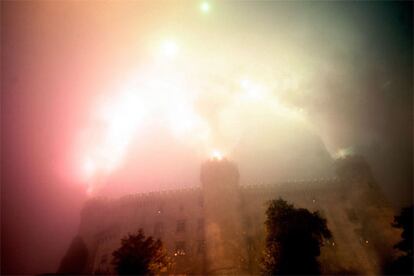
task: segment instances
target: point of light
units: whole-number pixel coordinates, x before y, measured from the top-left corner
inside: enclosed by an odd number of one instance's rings
[[[202,2],[200,6],[201,11],[204,13],[208,13],[210,10],[210,4],[207,2]]]
[[[255,101],[262,100],[264,99],[265,93],[264,88],[260,85],[251,81],[252,80],[247,79],[244,79],[240,80],[240,86],[244,92],[244,97],[245,95],[246,99]]]
[[[341,159],[353,154],[353,151],[351,147],[347,147],[349,148],[344,148],[340,149],[335,153],[335,157]]]
[[[164,57],[171,59],[176,57],[179,51],[178,46],[176,42],[172,40],[167,40],[163,42],[161,46],[161,52]]]
[[[252,81],[250,81],[247,79],[241,79],[240,81],[240,85],[243,89],[247,89],[249,86],[251,82]]]
[[[338,151],[336,155],[338,156],[336,157],[343,158],[346,156],[346,151],[342,149]]]
[[[220,151],[216,149],[214,149],[211,153],[211,158],[215,160],[222,160],[224,158],[224,154]]]

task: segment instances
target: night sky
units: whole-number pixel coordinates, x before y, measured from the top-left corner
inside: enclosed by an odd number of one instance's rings
[[[117,196],[129,193],[198,185],[200,163],[213,156],[225,156],[239,163],[242,184],[270,182],[295,178],[313,178],[332,174],[325,167],[333,158],[346,154],[361,154],[367,159],[384,194],[397,209],[412,202],[413,136],[412,124],[413,60],[412,2],[309,2],[261,2],[257,1],[229,2],[209,1],[208,10],[198,1],[139,1],[133,2],[75,1],[36,2],[32,1],[1,1],[1,273],[34,273],[55,272],[79,225],[79,212],[85,200],[96,195]]]

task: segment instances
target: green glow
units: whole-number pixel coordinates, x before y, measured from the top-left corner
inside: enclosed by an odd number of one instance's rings
[[[204,13],[208,13],[210,10],[210,4],[207,2],[203,2],[200,6],[201,11]]]

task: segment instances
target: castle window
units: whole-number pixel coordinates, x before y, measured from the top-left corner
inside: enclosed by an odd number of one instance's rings
[[[197,244],[197,253],[200,254],[204,253],[205,251],[205,241],[203,240],[199,240]]]
[[[246,228],[249,229],[252,227],[251,219],[248,217],[247,216],[245,222],[246,224]]]
[[[204,220],[203,218],[199,218],[197,222],[197,229],[198,231],[202,231],[204,228]]]
[[[101,264],[103,264],[107,263],[107,254],[104,254],[101,258]]]
[[[250,236],[248,236],[246,240],[247,246],[248,251],[250,251],[254,250],[254,241],[252,237]]]
[[[177,233],[184,232],[185,232],[186,225],[185,220],[180,220],[178,221],[177,222],[177,226],[176,231]]]
[[[183,241],[178,241],[175,243],[175,247],[174,256],[181,256],[186,255],[186,249],[185,242]]]
[[[202,196],[199,196],[198,201],[199,206],[202,207],[204,206],[204,200]]]
[[[354,209],[350,209],[346,210],[347,212],[347,216],[350,221],[354,223],[356,223],[358,221],[358,217]]]

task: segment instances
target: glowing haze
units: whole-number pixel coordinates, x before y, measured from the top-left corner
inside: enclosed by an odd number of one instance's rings
[[[352,57],[363,55],[367,42],[365,34],[357,28],[353,22],[323,11],[336,9],[333,5],[310,5],[303,10],[299,4],[244,3],[239,5],[207,1],[174,3],[168,2],[110,4],[95,18],[99,22],[116,22],[110,26],[101,25],[120,34],[107,38],[113,44],[109,56],[117,61],[114,69],[91,94],[85,124],[79,129],[73,161],[80,179],[90,192],[99,191],[98,187],[111,186],[118,191],[122,185],[129,182],[127,192],[157,189],[157,182],[179,182],[185,185],[198,185],[197,172],[189,174],[182,171],[197,170],[199,163],[213,155],[216,149],[237,161],[243,172],[241,181],[250,182],[272,181],[278,179],[312,177],[323,174],[321,168],[329,165],[329,154],[334,157],[343,156],[346,149],[362,147],[362,152],[373,139],[348,129],[354,124],[361,131],[367,129],[363,119],[368,117],[353,102],[362,96],[358,92],[365,89],[357,72],[358,67]],[[296,8],[304,12],[297,12],[295,21],[285,15]],[[320,158],[307,152],[316,147],[320,149]],[[349,122],[343,123],[342,115],[348,111]],[[379,86],[389,90],[386,77]],[[141,9],[155,12],[144,15],[140,13]],[[159,171],[171,171],[160,178]],[[257,167],[247,162],[255,158]],[[157,145],[164,145],[164,156]],[[299,162],[294,161],[302,156],[307,156]]]
[[[150,9],[163,8],[159,16],[167,19],[156,18],[149,21],[153,28],[143,29],[139,36],[127,31],[129,45],[136,45],[136,48],[127,46],[128,52],[122,53],[128,61],[112,78],[105,81],[106,87],[95,93],[95,97],[90,101],[89,114],[79,132],[74,160],[80,180],[84,183],[89,194],[97,192],[109,184],[118,193],[156,189],[159,182],[180,182],[184,185],[198,185],[197,173],[199,164],[210,157],[222,158],[224,154],[240,163],[242,170],[257,147],[251,143],[258,143],[264,146],[261,150],[272,150],[286,146],[285,134],[299,129],[308,133],[316,132],[301,104],[290,100],[313,77],[310,65],[304,54],[298,55],[289,40],[282,39],[273,45],[266,45],[266,40],[257,39],[246,42],[240,35],[228,36],[229,28],[217,33],[217,24],[224,24],[222,15],[218,9],[211,9],[211,3],[206,1],[177,7],[166,3],[155,3]],[[247,165],[245,181],[267,181],[269,177],[260,180],[259,174],[264,171]],[[157,143],[164,144],[174,152],[174,156],[158,155]],[[156,177],[159,173],[154,171],[154,166],[172,178]],[[279,58],[272,62],[268,61],[270,50]],[[287,155],[293,148],[290,144],[279,155]],[[245,138],[253,132],[262,133],[254,136],[255,142]],[[158,162],[136,162],[139,158],[149,160],[159,158]],[[169,161],[178,156],[185,158],[178,163]],[[280,36],[285,38],[288,31],[280,29]],[[120,187],[128,182],[129,188],[124,190]],[[133,18],[127,21],[132,25],[137,24]],[[296,141],[308,138],[290,137]],[[285,178],[293,176],[283,174],[276,175]],[[231,7],[223,4],[222,11]],[[245,48],[233,47],[244,43]],[[274,171],[269,163],[267,170]],[[166,21],[175,23],[159,24]],[[279,52],[284,52],[283,56],[278,56]]]
[[[241,184],[269,183],[289,179],[306,179],[329,176],[332,159],[355,153],[366,157],[383,192],[396,204],[402,205],[412,201],[412,2],[343,1],[178,1],[1,1],[2,173],[2,274],[37,274],[56,271],[59,260],[77,231],[81,206],[88,196],[120,196],[125,194],[199,185],[200,163],[208,159],[228,158],[238,163]]]
[[[301,108],[284,104],[280,101],[269,83],[256,81],[243,75],[214,83],[214,73],[206,73],[206,68],[197,67],[196,60],[187,57],[183,51],[179,52],[177,41],[169,39],[161,42],[154,55],[154,60],[141,68],[126,74],[125,80],[114,90],[98,98],[92,107],[92,123],[84,132],[82,150],[81,168],[83,172],[83,179],[88,186],[89,193],[99,184],[96,180],[106,176],[122,166],[132,142],[140,143],[140,137],[154,125],[159,125],[170,133],[172,139],[176,139],[188,144],[201,160],[210,157],[222,159],[225,152],[232,153],[246,128],[239,118],[248,117],[260,113],[260,116],[269,116],[270,120],[283,120],[291,124],[301,123],[305,126],[306,118]],[[209,114],[205,112],[206,93],[214,93],[215,100],[219,105],[210,106]],[[292,87],[279,88],[280,93]],[[219,116],[218,126],[213,117]]]

